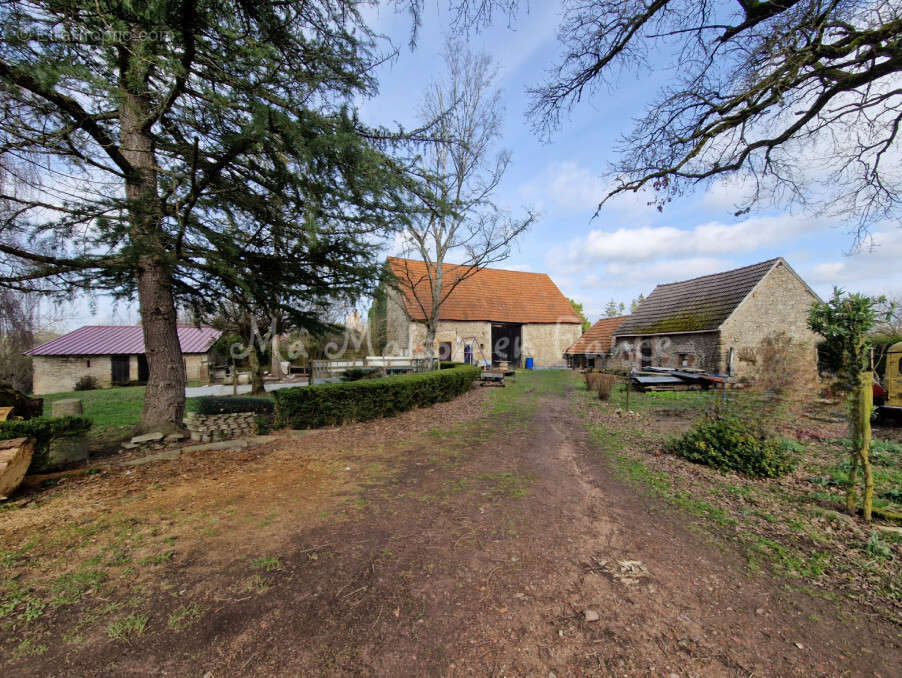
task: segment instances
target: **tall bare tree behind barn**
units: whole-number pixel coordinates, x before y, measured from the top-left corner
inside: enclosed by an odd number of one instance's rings
[[[472,53],[456,42],[448,42],[445,55],[446,78],[432,85],[427,93],[423,112],[425,120],[436,121],[432,129],[433,140],[425,146],[421,167],[425,190],[419,194],[422,208],[405,232],[407,254],[426,263],[425,272],[408,268],[396,274],[402,290],[416,300],[426,319],[426,356],[433,359],[436,327],[441,315],[441,305],[462,282],[484,267],[508,258],[514,240],[530,226],[535,217],[531,212],[520,218],[512,218],[500,211],[491,200],[510,162],[510,152],[493,150],[501,132],[501,114],[500,93],[493,85],[495,70],[489,57]],[[457,266],[447,270],[444,265],[449,254],[459,260]]]

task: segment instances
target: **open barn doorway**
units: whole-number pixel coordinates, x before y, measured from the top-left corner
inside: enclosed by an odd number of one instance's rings
[[[492,362],[494,366],[506,361],[511,368],[520,367],[522,341],[520,324],[504,323],[493,323],[491,328],[492,344]]]

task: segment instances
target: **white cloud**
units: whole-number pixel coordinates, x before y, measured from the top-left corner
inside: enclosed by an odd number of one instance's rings
[[[751,180],[738,174],[734,174],[713,183],[706,190],[701,201],[702,206],[718,211],[733,210],[747,202],[754,194],[755,188]]]
[[[828,293],[833,286],[838,286],[855,291],[860,291],[869,294],[885,294],[897,297],[902,291],[902,229],[895,226],[889,226],[873,232],[868,246],[853,254],[843,258],[816,264],[804,272],[803,276],[822,293]]]
[[[566,247],[553,248],[545,258],[550,267],[574,271],[584,270],[608,262],[624,263],[666,260],[695,259],[697,263],[714,258],[753,252],[762,248],[779,244],[824,227],[824,223],[809,218],[782,215],[756,217],[734,224],[708,222],[687,230],[668,226],[627,228],[622,227],[612,231],[593,229],[586,236],[572,240]]]
[[[585,214],[587,219],[597,210],[600,202],[613,186],[608,184],[593,170],[572,161],[564,161],[550,164],[535,178],[523,184],[520,188],[520,194],[528,203],[538,205],[540,209],[552,208],[556,211],[568,214]],[[620,217],[630,216],[634,217],[648,213],[648,196],[645,192],[631,193],[616,195],[605,204],[603,215],[610,211],[617,212]]]
[[[491,267],[500,269],[504,270],[524,272],[530,272],[533,270],[531,266],[527,264],[508,263],[504,262],[499,262],[491,265]]]

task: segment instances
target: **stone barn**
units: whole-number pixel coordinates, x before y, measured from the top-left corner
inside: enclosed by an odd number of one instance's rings
[[[605,367],[612,354],[613,338],[615,332],[629,316],[603,317],[581,336],[578,341],[567,349],[565,353],[565,358],[569,368],[586,368],[597,369]]]
[[[462,362],[492,361],[493,365],[505,360],[513,366],[524,366],[526,358],[532,357],[536,367],[556,367],[564,365],[564,351],[580,337],[582,330],[581,317],[547,274],[484,268],[463,279],[452,289],[453,284],[467,268],[445,263],[443,274],[443,296],[447,294],[440,308],[434,350],[441,359]],[[425,356],[425,309],[431,306],[430,286],[424,262],[390,257],[387,266],[398,284],[384,286],[386,355]]]
[[[146,383],[149,374],[144,345],[143,328],[139,325],[127,326],[85,326],[36,347],[25,353],[33,358],[34,381],[33,390],[36,395],[72,391],[77,381],[84,376],[94,376],[99,387]],[[208,367],[210,349],[220,335],[219,331],[209,327],[179,326],[178,332],[187,379],[191,381],[209,381]]]
[[[817,336],[807,328],[807,318],[812,302],[820,300],[818,296],[795,272],[782,257],[733,270],[658,286],[618,328],[614,334],[612,363],[622,367],[689,367],[722,374],[728,373],[731,348],[733,376],[754,378],[757,363],[756,352],[765,338],[784,334],[794,342],[811,347],[811,360],[816,361],[815,347]]]

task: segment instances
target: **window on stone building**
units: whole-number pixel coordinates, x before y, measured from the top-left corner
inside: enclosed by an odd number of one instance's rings
[[[89,368],[91,367],[91,361],[92,360],[88,359],[86,361],[86,367]]]

